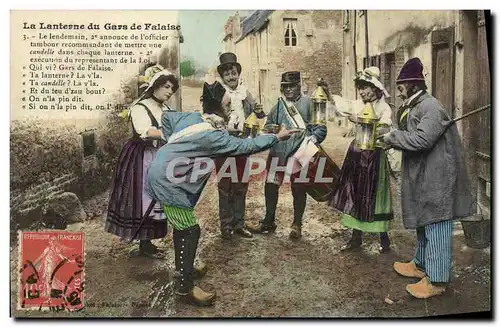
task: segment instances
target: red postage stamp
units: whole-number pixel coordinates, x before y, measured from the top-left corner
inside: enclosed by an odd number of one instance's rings
[[[84,307],[84,232],[48,231],[43,232],[19,232],[19,291],[18,310],[26,310],[78,311]]]

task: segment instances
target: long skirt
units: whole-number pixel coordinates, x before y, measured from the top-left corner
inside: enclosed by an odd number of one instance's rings
[[[340,177],[339,188],[334,194],[330,202],[330,206],[342,212],[341,221],[346,227],[363,231],[376,233],[383,232],[387,232],[390,228],[394,216],[393,214],[390,184],[389,162],[384,151],[379,148],[373,151],[367,150],[359,150],[354,147],[354,142],[352,142],[349,148],[341,170]]]
[[[131,238],[138,227],[152,200],[145,191],[145,187],[147,172],[158,150],[149,143],[142,140],[131,139],[124,146],[118,160],[109,200],[107,216],[105,227],[106,231],[122,238]],[[144,240],[149,240],[162,238],[166,236],[167,232],[167,221],[162,211],[161,204],[157,203],[147,219],[146,218],[135,239]]]

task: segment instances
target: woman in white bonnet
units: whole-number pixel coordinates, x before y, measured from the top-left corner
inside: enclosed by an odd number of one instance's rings
[[[151,199],[144,190],[145,178],[150,165],[158,150],[165,143],[161,129],[161,118],[164,111],[173,111],[166,103],[179,88],[179,83],[176,77],[167,70],[163,70],[154,74],[146,89],[134,103],[129,112],[129,119],[132,125],[133,133],[132,137],[126,142],[118,159],[109,200],[105,231],[125,239],[133,237],[138,228],[143,217],[151,203]],[[140,255],[149,256],[157,256],[162,253],[150,240],[164,238],[167,233],[167,222],[158,203],[138,231],[136,238],[140,240],[139,251]]]
[[[360,248],[362,244],[362,232],[380,233],[380,242],[379,253],[389,252],[390,242],[388,234],[393,218],[393,214],[390,187],[390,168],[386,152],[380,148],[373,150],[361,150],[356,148],[353,141],[350,145],[343,163],[340,175],[340,187],[334,194],[330,202],[330,206],[342,212],[341,219],[343,225],[353,230],[351,239],[341,247],[341,250],[350,250]],[[361,99],[353,101],[336,96],[332,96],[338,115],[349,116],[351,121],[355,121],[357,116],[364,108],[367,103],[371,103],[378,117],[381,132],[388,131],[392,123],[391,119],[392,113],[391,108],[385,99],[390,96],[379,79],[380,70],[376,67],[369,67],[358,73],[354,81]]]

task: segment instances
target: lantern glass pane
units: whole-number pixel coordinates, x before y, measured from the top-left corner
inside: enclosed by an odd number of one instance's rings
[[[372,137],[373,133],[373,125],[369,124],[363,124],[359,123],[356,127],[356,142],[359,146],[367,148],[371,146]]]
[[[321,106],[320,115],[320,120],[324,122],[325,120],[326,122],[326,103],[321,103],[320,106]]]
[[[259,128],[259,126],[252,126],[251,133],[252,137],[254,138],[258,136]]]
[[[243,136],[244,138],[248,138],[250,134],[250,132],[249,128],[245,126],[243,132]]]
[[[367,146],[371,146],[372,140],[373,129],[373,125],[365,125],[364,128],[364,136],[363,143],[367,145]]]
[[[363,131],[362,124],[357,124],[356,127],[356,143],[359,147],[362,143],[363,137]]]
[[[318,120],[319,104],[320,103],[314,102],[313,101],[312,118],[314,123],[316,123]]]

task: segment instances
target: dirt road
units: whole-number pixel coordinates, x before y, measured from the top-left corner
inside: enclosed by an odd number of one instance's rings
[[[191,112],[200,111],[202,107],[200,102],[199,100],[202,94],[202,87],[192,87],[184,85],[182,87],[182,91],[181,95],[182,99],[182,107],[184,112]]]
[[[405,285],[416,280],[401,278],[391,269],[394,260],[409,260],[412,256],[415,244],[414,232],[403,230],[398,208],[394,228],[391,232],[392,252],[385,254],[378,254],[378,240],[376,235],[367,235],[363,250],[346,254],[338,250],[350,235],[339,222],[339,214],[329,209],[325,203],[318,203],[309,197],[305,214],[303,238],[297,242],[289,241],[288,234],[293,214],[292,196],[289,185],[281,187],[277,215],[278,230],[276,234],[267,236],[257,235],[250,239],[237,238],[232,241],[223,241],[219,234],[217,187],[211,178],[196,209],[202,230],[198,255],[209,267],[208,274],[198,283],[202,288],[217,292],[218,299],[214,307],[198,308],[178,303],[173,295],[172,274],[174,267],[174,256],[170,233],[164,241],[154,241],[168,251],[165,261],[136,257],[137,246],[120,243],[111,235],[104,232],[104,218],[70,226],[68,230],[85,231],[87,249],[85,257],[86,289],[86,309],[76,313],[30,313],[13,311],[16,316],[45,317],[51,316],[148,317],[294,317],[417,317],[491,310],[490,279],[490,249],[475,250],[465,246],[463,232],[457,227],[454,237],[453,282],[443,296],[426,300],[413,299],[405,290]],[[247,220],[255,222],[264,215],[263,180],[250,183],[246,214]],[[349,141],[341,137],[342,132],[330,126],[328,138],[323,144],[335,161],[340,164]],[[107,194],[103,194],[85,205],[106,207]],[[16,262],[14,257],[12,269],[12,302],[15,307]],[[385,302],[386,297],[393,301],[392,305]]]

